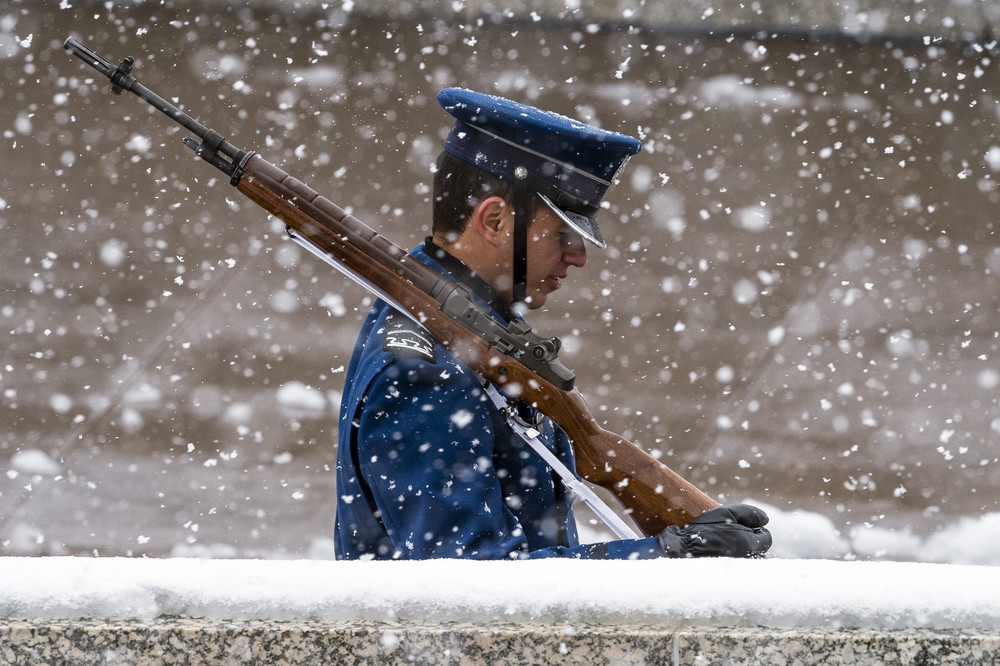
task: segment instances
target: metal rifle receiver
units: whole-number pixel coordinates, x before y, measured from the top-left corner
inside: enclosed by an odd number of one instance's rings
[[[561,343],[557,337],[543,338],[532,332],[530,326],[520,319],[514,319],[506,327],[491,317],[475,300],[467,287],[459,284],[447,295],[441,305],[441,311],[460,323],[501,352],[512,357],[562,390],[569,391],[573,389],[576,375],[557,359]]]
[[[190,137],[185,137],[182,141],[200,157],[229,176],[231,185],[236,186],[242,178],[244,167],[254,152],[242,150],[225,140],[221,134],[203,125],[142,85],[131,74],[134,61],[133,57],[126,57],[117,67],[73,37],[68,37],[64,43],[65,49],[85,62],[110,80],[112,85],[112,93],[119,95],[125,90],[131,92],[193,133],[200,139],[201,143]]]

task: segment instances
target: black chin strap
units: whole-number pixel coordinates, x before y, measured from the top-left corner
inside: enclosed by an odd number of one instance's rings
[[[516,167],[515,172],[516,180],[514,184],[514,218],[512,307],[516,308],[520,304],[525,304],[527,297],[527,230],[530,213],[529,208],[529,191],[527,185],[527,170],[522,167]]]

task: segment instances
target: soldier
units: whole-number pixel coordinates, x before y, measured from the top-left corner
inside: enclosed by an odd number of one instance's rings
[[[512,430],[485,390],[487,382],[415,323],[378,300],[364,323],[347,373],[339,426],[336,552],[341,559],[402,559],[457,558],[494,559],[557,557],[617,559],[698,556],[761,556],[772,544],[761,509],[744,505],[715,508],[683,528],[671,527],[657,536],[580,545],[569,493],[540,455]],[[587,263],[587,242],[603,249],[605,244],[595,220],[603,196],[629,158],[642,148],[638,140],[498,97],[452,88],[439,92],[438,103],[456,119],[435,170],[432,236],[410,254],[448,278],[467,286],[495,319],[505,324],[542,305],[567,276],[569,269]],[[566,434],[523,402],[501,391],[506,403],[540,432],[539,439],[570,469],[574,469],[572,448]]]

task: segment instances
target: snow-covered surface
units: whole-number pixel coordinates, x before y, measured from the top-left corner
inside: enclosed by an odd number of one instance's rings
[[[820,513],[798,509],[786,510],[748,496],[740,501],[758,506],[765,510],[771,520],[767,525],[775,541],[768,555],[773,558],[804,559],[883,560],[1000,566],[1000,511],[959,518],[930,533],[918,534],[909,528],[891,529],[868,523],[855,525],[848,530],[842,530],[828,517]],[[585,523],[580,523],[581,540],[588,542],[606,540],[609,536]]]
[[[1000,568],[941,564],[807,560],[712,560],[475,562],[471,561],[367,562],[89,558],[0,558],[0,616],[11,618],[61,618],[151,619],[165,614],[224,619],[345,619],[496,622],[573,622],[794,627],[949,628],[1000,629]]]
[[[829,518],[819,513],[799,510],[785,511],[771,505],[750,499],[746,501],[764,508],[770,518],[769,528],[774,538],[774,544],[769,554],[774,557],[791,558],[836,558],[881,559],[979,565],[1000,565],[1000,512],[991,512],[972,517],[964,517],[924,536],[920,536],[907,529],[892,530],[873,525],[863,524],[854,526],[844,535]]]

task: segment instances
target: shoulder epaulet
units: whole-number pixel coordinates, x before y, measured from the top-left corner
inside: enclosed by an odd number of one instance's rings
[[[432,363],[436,363],[435,339],[421,326],[407,317],[393,311],[387,317],[382,347],[383,351],[391,352],[398,359],[422,359]]]

